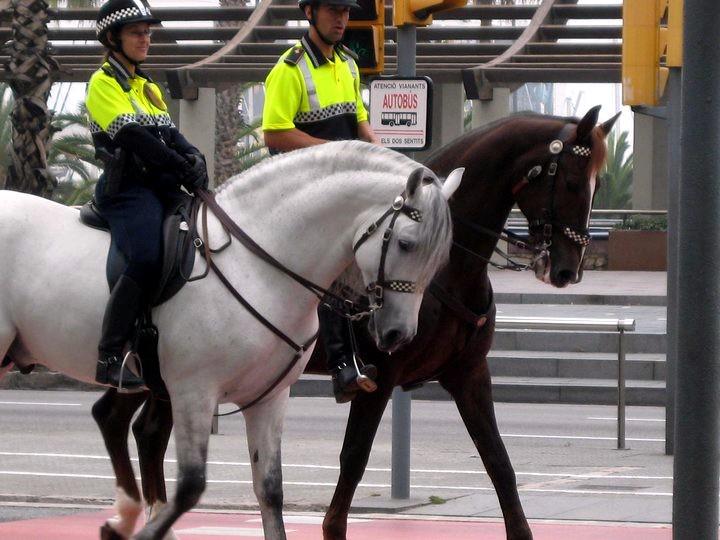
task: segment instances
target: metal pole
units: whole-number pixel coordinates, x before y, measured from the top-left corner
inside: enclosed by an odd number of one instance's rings
[[[392,395],[392,447],[391,470],[391,497],[395,499],[408,499],[410,491],[410,443],[411,421],[411,394],[399,388],[395,388]],[[405,25],[397,28],[397,75],[405,77],[414,77],[416,73],[416,27],[412,25]]]
[[[672,455],[674,451],[675,394],[677,358],[677,342],[679,315],[678,310],[678,235],[680,203],[679,198],[680,167],[681,155],[680,147],[681,97],[681,69],[671,67],[666,91],[667,95],[667,119],[668,141],[667,161],[668,171],[668,209],[667,213],[668,229],[667,260],[667,319],[666,388],[665,455]]]
[[[391,495],[392,499],[408,499],[410,495],[410,450],[411,428],[411,393],[403,391],[401,387],[397,387],[393,390],[392,399],[392,416]]]
[[[682,82],[681,164],[679,228],[679,270],[678,310],[683,316],[683,322],[678,329],[673,515],[673,540],[709,540],[718,538],[720,450],[720,326],[719,322],[720,286],[717,269],[720,258],[720,162],[717,155],[720,144],[720,49],[716,32],[720,25],[720,3],[716,0],[685,0]]]
[[[624,332],[621,328],[619,331],[618,350],[618,393],[617,434],[617,449],[626,449],[625,442],[626,406],[625,352],[624,341]]]
[[[219,429],[219,419],[217,415],[219,412],[219,406],[216,404],[212,421],[211,430],[211,434],[217,434]]]

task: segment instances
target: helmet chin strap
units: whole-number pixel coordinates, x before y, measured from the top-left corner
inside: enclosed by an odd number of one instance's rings
[[[144,61],[138,61],[134,60],[124,53],[121,46],[117,46],[113,48],[113,55],[115,56],[120,55],[137,69]]]
[[[330,46],[334,46],[338,44],[341,40],[335,41],[328,40],[326,36],[321,33],[316,24],[315,19],[315,6],[311,6],[311,17],[309,20],[310,25],[315,28],[316,32],[322,41],[326,44]]]

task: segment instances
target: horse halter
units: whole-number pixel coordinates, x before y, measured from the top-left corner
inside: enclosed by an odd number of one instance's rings
[[[528,229],[532,235],[542,235],[542,241],[536,248],[540,253],[540,257],[545,253],[552,243],[553,226],[559,227],[563,234],[579,247],[587,247],[591,240],[588,229],[577,229],[570,225],[557,222],[554,218],[555,186],[555,180],[561,155],[568,154],[589,158],[591,154],[591,147],[575,144],[571,145],[567,144],[571,132],[576,124],[566,124],[559,133],[558,138],[549,143],[548,150],[551,155],[550,161],[545,169],[545,174],[541,177],[544,167],[539,164],[532,167],[528,172],[511,190],[515,197],[523,188],[532,183],[540,182],[546,179],[550,180],[550,203],[548,208],[543,208],[542,217],[537,219],[529,220]]]
[[[374,234],[385,220],[390,216],[390,221],[383,234],[383,240],[379,265],[376,281],[371,283],[365,288],[370,300],[370,311],[380,309],[383,305],[384,289],[401,293],[414,293],[417,289],[415,282],[403,280],[385,280],[385,264],[390,242],[395,224],[400,214],[404,214],[415,222],[422,222],[422,211],[405,204],[405,192],[395,199],[392,205],[387,211],[368,227],[358,240],[353,247],[353,252],[357,252],[360,246]]]

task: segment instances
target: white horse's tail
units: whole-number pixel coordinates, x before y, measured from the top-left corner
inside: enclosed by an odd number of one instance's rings
[[[2,380],[6,373],[11,370],[14,364],[11,358],[9,357],[4,357],[4,358],[0,364],[0,380]]]

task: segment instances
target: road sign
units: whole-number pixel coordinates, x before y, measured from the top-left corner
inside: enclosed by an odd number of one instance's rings
[[[369,84],[370,92],[370,123],[383,146],[401,150],[425,150],[431,145],[432,81],[427,77],[383,77],[371,80]]]

